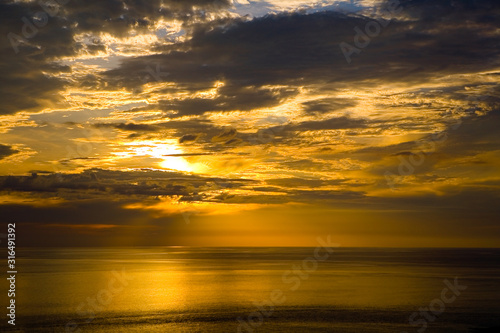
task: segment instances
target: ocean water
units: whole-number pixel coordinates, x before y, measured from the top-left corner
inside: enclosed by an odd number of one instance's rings
[[[332,253],[321,251],[321,261],[314,258],[315,248],[227,248],[150,247],[146,248],[107,248],[23,249],[18,252],[16,290],[16,327],[9,325],[4,313],[0,331],[35,332],[284,332],[495,332],[500,325],[500,249],[428,249],[334,248]],[[5,281],[0,287],[3,303],[7,307],[7,285]]]

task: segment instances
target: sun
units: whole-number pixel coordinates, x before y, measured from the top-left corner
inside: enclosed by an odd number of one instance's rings
[[[170,142],[170,141],[137,141],[129,144],[129,156],[149,156],[156,159],[162,159],[157,164],[160,168],[186,172],[194,172],[195,170],[194,166],[188,162],[182,154],[184,153],[182,149],[178,147],[175,141]]]
[[[188,161],[187,161],[182,157],[169,157],[171,156],[163,158],[163,161],[158,164],[161,168],[187,172],[193,172],[195,171]]]

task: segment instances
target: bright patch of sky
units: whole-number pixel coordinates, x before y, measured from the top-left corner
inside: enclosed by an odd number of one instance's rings
[[[248,15],[252,17],[260,17],[268,14],[286,11],[294,11],[298,9],[306,10],[306,12],[316,12],[326,10],[333,10],[341,12],[357,12],[372,6],[376,1],[356,0],[327,0],[317,1],[295,0],[288,1],[280,0],[254,1],[246,0],[233,0],[233,7],[230,11],[238,14],[242,16]]]

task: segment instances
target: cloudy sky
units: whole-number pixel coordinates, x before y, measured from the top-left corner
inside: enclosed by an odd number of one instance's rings
[[[500,3],[495,0],[355,0],[351,1],[139,0],[53,0],[42,6],[36,1],[2,1],[0,5],[0,71],[0,212],[3,222],[17,222],[20,243],[33,246],[116,246],[175,245],[208,246],[314,246],[317,237],[327,235],[342,246],[500,246],[500,224]]]

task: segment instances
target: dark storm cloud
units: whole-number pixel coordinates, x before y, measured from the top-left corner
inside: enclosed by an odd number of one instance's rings
[[[450,26],[459,21],[466,22],[473,22],[471,21],[490,23],[494,22],[498,14],[499,6],[498,1],[484,0],[460,0],[456,1],[442,0],[400,0],[400,5],[402,8],[402,14],[406,17],[413,19],[418,19],[421,23],[421,27],[429,26],[432,22],[446,16],[447,20],[443,22]]]
[[[237,136],[248,137],[249,135],[240,134],[233,128],[222,127],[205,120],[199,119],[193,119],[181,121],[174,120],[161,123],[151,124],[119,123],[102,123],[94,124],[96,128],[105,127],[113,128],[127,132],[134,132],[128,136],[129,139],[161,137],[165,136],[164,131],[168,132],[168,137],[178,137],[179,144],[191,144],[195,143],[205,145],[206,150],[220,151],[222,146],[228,144],[236,145],[245,143]]]
[[[304,109],[307,113],[318,114],[322,114],[342,110],[347,108],[356,106],[357,103],[354,101],[349,99],[331,98],[324,98],[322,99],[314,100],[302,103]]]
[[[172,130],[179,138],[179,143],[190,143],[194,141],[199,144],[203,144],[206,150],[219,152],[227,147],[229,149],[235,146],[258,145],[263,145],[271,143],[276,144],[283,143],[286,139],[294,138],[296,133],[306,131],[334,130],[341,129],[355,129],[368,127],[368,123],[363,119],[355,119],[343,116],[317,121],[310,121],[295,123],[287,123],[283,125],[268,127],[270,128],[260,129],[253,133],[240,133],[236,129],[228,127],[222,127],[207,121],[196,119],[181,121],[174,120],[166,122],[142,127],[135,124],[128,123],[114,124],[96,124],[97,127],[111,127],[123,130],[136,132],[135,138],[139,135],[149,135],[146,133],[160,133],[166,130]]]
[[[391,107],[403,109],[434,110],[440,110],[445,112],[458,111],[464,116],[468,116],[480,113],[485,113],[500,107],[500,93],[499,74],[495,72],[475,74],[475,80],[465,84],[455,85],[450,85],[430,88],[426,87],[402,93],[390,94],[383,96],[386,98],[394,98],[394,104],[375,104],[379,107]],[[403,98],[408,101],[401,101],[400,98]],[[384,128],[384,123],[379,125]],[[444,107],[443,102],[448,104]]]
[[[388,156],[392,156],[403,155],[410,152],[418,147],[419,147],[419,141],[413,140],[409,141],[396,144],[383,146],[372,146],[358,149],[352,152],[358,159],[362,160],[371,161],[381,159]],[[430,141],[431,136],[427,136],[422,139],[423,142],[428,138]]]
[[[454,126],[448,129],[441,140],[443,144],[436,147],[436,152],[452,156],[472,156],[480,153],[497,151],[500,147],[500,132],[498,128],[500,121],[500,104],[499,108],[482,116],[472,116],[463,119],[461,123]]]
[[[127,123],[121,123],[117,124],[114,124],[109,127],[113,127],[120,130],[127,131],[140,132],[144,132],[155,131],[159,129],[159,127],[154,125],[145,124]]]
[[[212,143],[224,143],[228,149],[236,145],[241,146],[270,145],[268,144],[278,145],[282,144],[293,145],[304,143],[297,134],[308,131],[317,131],[347,129],[359,129],[368,127],[368,122],[363,119],[356,119],[345,116],[340,117],[336,117],[324,120],[293,123],[288,122],[282,125],[274,126],[257,130],[256,132],[250,133],[242,133],[238,132],[234,129],[228,129],[214,137],[212,135]],[[223,136],[220,138],[217,136]]]
[[[137,196],[155,197],[160,196],[183,196],[187,198],[207,189],[214,182],[225,188],[236,188],[246,185],[253,181],[242,179],[232,179],[212,177],[205,177],[172,172],[165,172],[149,170],[137,171],[113,171],[98,169],[92,169],[76,174],[47,174],[39,175],[34,173],[30,176],[0,176],[0,191],[17,192],[32,192],[30,193],[73,199],[105,197],[113,194],[119,198]]]
[[[12,148],[11,146],[0,144],[0,160],[1,160],[18,152],[18,151]]]
[[[187,22],[196,18],[203,19],[208,11],[212,11],[224,8],[229,6],[229,0],[185,0],[181,1],[171,0],[108,0],[104,1],[96,0],[84,0],[76,1],[72,0],[68,5],[64,7],[64,11],[70,21],[78,23],[78,30],[81,32],[89,32],[96,33],[107,32],[117,36],[126,36],[132,28],[139,31],[148,29],[152,27],[158,19],[171,20],[177,19]]]
[[[136,78],[129,73],[139,73],[150,63],[160,63],[162,69],[170,74],[166,79],[175,81],[182,85],[197,84],[219,80],[227,81],[231,87],[258,87],[268,84],[281,84],[287,81],[300,81],[306,73],[309,81],[323,75],[319,72],[311,77],[309,69],[330,66],[335,59],[334,54],[340,55],[338,48],[334,41],[335,32],[332,25],[342,28],[347,35],[347,28],[343,26],[348,22],[349,18],[336,13],[324,13],[312,15],[289,14],[273,15],[249,21],[237,19],[219,28],[212,23],[205,26],[199,26],[189,41],[164,54],[141,57],[124,62],[121,68],[107,72],[109,79],[125,86],[132,87],[138,83]]]
[[[190,134],[186,134],[179,138],[178,142],[180,143],[189,142],[195,141],[198,137],[198,135]]]
[[[169,136],[178,137],[179,143],[191,143],[196,140],[198,142],[207,143],[211,142],[211,138],[220,134],[224,129],[214,124],[207,120],[199,119],[190,119],[181,121],[175,120],[153,124],[121,123],[98,123],[93,125],[98,128],[102,127],[113,128],[126,132],[134,132],[128,137],[131,139],[135,139],[140,137],[163,136],[163,132],[168,132]]]
[[[368,127],[368,122],[363,119],[356,119],[345,116],[340,117],[335,117],[324,120],[312,121],[307,121],[296,123],[287,123],[283,125],[275,126],[263,129],[259,129],[256,133],[246,134],[242,135],[243,142],[254,145],[274,143],[275,144],[282,143],[287,140],[293,139],[297,139],[296,133],[311,131],[335,130],[344,129],[359,129]]]
[[[161,127],[157,125],[142,124],[134,123],[98,123],[93,125],[95,126],[93,127],[100,128],[114,128],[122,131],[131,132],[148,132],[157,131],[161,129]]]
[[[145,178],[141,184],[130,184],[132,179],[124,174],[119,174],[119,177],[109,177],[110,174],[103,171],[98,171],[94,172],[86,172],[82,174],[75,174],[63,175],[59,174],[41,175],[34,174],[31,176],[14,176],[0,177],[0,189],[4,190],[21,192],[50,193],[59,194],[58,191],[66,190],[71,191],[78,191],[91,197],[96,194],[136,195],[148,195],[152,196],[165,195],[178,195],[189,194],[185,187],[186,186],[163,182],[157,183]],[[135,179],[136,182],[140,179]]]
[[[286,191],[280,190],[287,194],[285,195],[271,194],[265,195],[260,191],[254,194],[240,195],[224,195],[214,198],[221,202],[235,204],[248,203],[272,204],[295,203],[308,203],[325,204],[339,207],[340,206],[347,206],[363,204],[363,200],[365,196],[364,192],[359,192],[347,190],[323,190],[319,189],[313,190],[289,189]]]
[[[185,43],[176,45],[160,54],[127,60],[120,68],[107,72],[105,77],[118,86],[132,87],[139,84],[140,73],[149,63],[159,63],[163,71],[170,73],[164,80],[175,82],[182,86],[198,85],[222,80],[232,87],[260,87],[265,85],[282,84],[293,86],[321,83],[341,84],[370,80],[375,84],[382,81],[391,82],[417,82],[442,75],[473,72],[497,67],[500,53],[500,39],[495,33],[500,21],[500,3],[491,1],[476,1],[474,6],[453,6],[451,1],[437,1],[441,15],[429,15],[435,2],[415,2],[409,1],[402,4],[403,11],[377,36],[371,38],[370,43],[357,54],[353,55],[352,63],[348,64],[339,46],[342,41],[354,45],[355,27],[363,28],[373,19],[361,16],[350,16],[334,12],[321,12],[312,14],[294,13],[271,15],[251,20],[236,19],[219,27],[212,23],[199,26]]]
[[[164,47],[164,54],[139,57],[125,61],[120,68],[107,72],[103,77],[112,86],[138,87],[143,83],[144,72],[148,65],[159,64],[162,71],[170,74],[162,79],[175,82],[186,89],[205,89],[218,79],[226,82],[219,98],[214,100],[202,99],[168,102],[161,106],[166,109],[176,110],[181,114],[200,114],[204,112],[237,109],[246,110],[279,104],[288,95],[272,93],[261,87],[268,84],[297,86],[315,83],[329,83],[340,84],[364,80],[387,81],[416,81],[443,74],[471,72],[491,68],[498,65],[499,37],[491,31],[498,29],[500,3],[492,1],[443,1],[402,1],[400,14],[358,54],[353,55],[353,63],[348,65],[339,46],[341,42],[354,43],[356,25],[363,29],[372,19],[360,16],[351,16],[333,12],[321,12],[312,14],[292,13],[268,16],[251,20],[241,19],[221,20],[197,25],[186,42]],[[66,82],[47,75],[47,64],[58,57],[74,55],[85,46],[75,43],[74,34],[107,32],[117,36],[125,36],[131,29],[146,30],[158,19],[170,19],[203,20],[204,11],[223,8],[229,5],[228,1],[111,1],[75,1],[52,10],[54,17],[47,16],[46,25],[36,29],[34,36],[29,38],[22,36],[23,16],[33,22],[33,15],[42,10],[37,3],[5,3],[1,5],[2,35],[6,36],[11,32],[23,38],[1,38],[0,47],[5,59],[2,65],[4,74],[2,100],[8,101],[0,113],[7,114],[22,110],[37,110],[45,100],[53,101]],[[312,105],[312,113],[325,111],[325,104]],[[89,47],[92,52],[102,49],[102,44],[98,43]],[[69,70],[64,67],[53,67],[53,73]],[[17,56],[12,48],[11,40],[20,51]]]
[[[251,110],[255,108],[275,106],[279,104],[285,97],[278,94],[276,95],[262,89],[258,92],[245,94],[243,91],[241,94],[229,95],[222,95],[221,97],[213,99],[208,99],[198,98],[172,102],[168,102],[160,104],[160,108],[167,111],[172,110],[177,111],[176,116],[193,115],[200,115],[209,111],[214,111]]]
[[[342,116],[344,117],[336,117],[321,121],[309,121],[303,122],[296,124],[287,125],[284,130],[298,130],[302,131],[315,130],[323,130],[342,129],[363,128],[367,127],[366,121],[362,119],[355,119],[348,117]]]
[[[246,87],[225,86],[218,89],[218,96],[214,98],[193,98],[183,99],[161,100],[156,104],[152,104],[141,108],[135,108],[133,111],[151,110],[152,109],[165,111],[166,115],[170,118],[180,117],[188,115],[202,115],[207,112],[230,111],[250,111],[259,108],[271,107],[279,105],[288,98],[295,96],[299,92],[294,88],[258,88],[250,86]],[[209,88],[204,85],[203,89]]]
[[[42,9],[34,3],[4,3],[0,3],[0,52],[2,56],[0,67],[2,78],[0,85],[0,97],[2,104],[0,115],[10,114],[20,111],[35,111],[47,102],[53,101],[60,97],[56,94],[64,87],[65,82],[54,78],[44,73],[68,72],[68,68],[63,66],[51,65],[50,61],[56,57],[72,55],[78,47],[74,42],[72,33],[65,21],[52,19],[42,28],[37,28],[33,23],[32,18],[35,13]]]
[[[323,186],[339,185],[346,181],[342,179],[336,180],[309,179],[297,178],[280,178],[276,179],[270,179],[265,182],[270,185],[274,185],[289,188],[304,187],[311,188],[315,188]]]
[[[105,1],[95,0],[73,0],[69,2],[60,0],[61,6],[54,1],[46,1],[50,5],[44,6],[35,1],[27,2],[3,1],[0,5],[0,52],[2,56],[0,67],[2,74],[0,97],[3,102],[0,115],[11,114],[20,111],[38,111],[46,104],[62,98],[58,94],[68,82],[49,75],[69,71],[69,67],[53,65],[52,62],[63,56],[73,56],[85,47],[91,53],[104,50],[105,46],[99,42],[83,45],[75,42],[75,35],[83,33],[96,34],[107,32],[120,37],[128,35],[131,29],[147,31],[159,19],[180,19],[186,22],[193,20],[203,20],[208,10],[217,10],[229,5],[228,1],[221,0],[149,1],[109,0]]]

